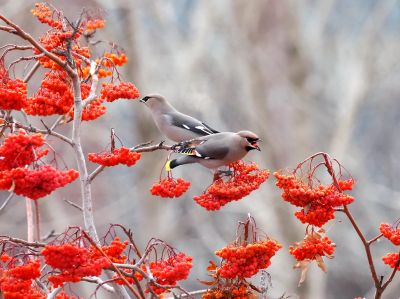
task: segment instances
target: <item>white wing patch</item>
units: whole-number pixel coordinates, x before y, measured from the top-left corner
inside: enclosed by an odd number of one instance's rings
[[[185,129],[190,130],[190,127],[185,124],[182,125]]]
[[[214,132],[212,132],[207,128],[203,126],[199,125],[200,126],[196,126],[195,128],[204,132],[207,134],[211,134]]]

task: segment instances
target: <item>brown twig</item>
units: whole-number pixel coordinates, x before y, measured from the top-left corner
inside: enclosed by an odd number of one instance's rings
[[[32,242],[21,239],[2,235],[4,236],[0,236],[0,240],[2,241],[6,241],[14,243],[23,245],[29,247],[33,247],[38,248],[46,246],[46,244],[38,241]]]
[[[35,39],[28,33],[26,32],[17,25],[3,15],[0,14],[0,20],[2,20],[9,26],[0,26],[0,30],[15,34],[27,41],[31,44],[41,53],[42,53],[63,68],[71,77],[74,76],[74,70],[65,62],[56,55],[48,51]]]

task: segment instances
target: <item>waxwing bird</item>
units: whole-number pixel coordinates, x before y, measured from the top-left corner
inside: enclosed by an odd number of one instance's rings
[[[220,133],[201,121],[188,115],[186,115],[176,110],[163,96],[154,94],[143,97],[140,101],[146,104],[146,106],[150,109],[153,118],[159,130],[168,138],[176,142],[180,142],[193,139],[199,137],[217,133]]]
[[[230,132],[225,132],[201,137],[191,140],[178,143],[172,147],[175,152],[185,155],[175,159],[166,162],[166,170],[169,171],[174,168],[181,165],[194,163],[198,163],[205,167],[206,167],[215,171],[220,167],[232,163],[241,159],[250,151],[256,149],[260,151],[260,147],[258,146],[258,142],[260,139],[255,133],[248,131],[240,131],[236,133]]]

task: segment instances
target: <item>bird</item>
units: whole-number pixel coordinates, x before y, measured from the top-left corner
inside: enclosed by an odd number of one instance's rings
[[[173,146],[172,149],[175,153],[183,154],[184,156],[168,161],[165,166],[166,170],[169,171],[181,165],[194,163],[198,163],[205,167],[210,169],[215,173],[219,171],[218,168],[240,160],[245,157],[248,152],[255,149],[259,151],[261,150],[258,144],[260,138],[254,133],[250,131],[241,131],[237,132],[224,132],[196,138],[188,141],[184,141]]]
[[[218,133],[220,132],[212,128],[203,122],[195,118],[177,111],[163,96],[156,94],[151,94],[142,98],[139,102],[145,103],[150,110],[153,118],[159,130],[163,134],[169,139],[175,142],[180,142],[190,140],[199,137]]]

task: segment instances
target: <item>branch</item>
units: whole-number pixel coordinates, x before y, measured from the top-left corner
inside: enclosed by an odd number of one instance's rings
[[[381,288],[381,284],[377,275],[372,256],[369,244],[370,245],[361,231],[354,219],[350,211],[346,205],[345,205],[343,209],[343,211],[346,215],[350,221],[357,234],[361,240],[364,246],[364,247],[367,257],[370,270],[375,286],[377,289]]]
[[[83,108],[84,108],[91,104],[97,97],[96,92],[98,84],[99,79],[97,73],[98,73],[98,69],[97,71],[96,68],[97,65],[95,61],[91,61],[90,65],[91,65],[90,69],[90,73],[92,77],[92,82],[90,91],[89,95],[85,100],[83,103]]]
[[[22,239],[6,236],[0,236],[0,240],[3,241],[8,241],[14,243],[19,244],[30,247],[40,248],[46,246],[46,244],[44,243],[39,242],[35,241],[36,242],[30,242]]]
[[[81,281],[87,281],[85,282],[95,283],[99,285],[107,291],[112,293],[116,293],[115,292],[114,288],[106,284],[101,278],[93,276],[94,277],[91,277],[81,278]]]
[[[62,60],[56,55],[48,51],[37,41],[28,33],[26,32],[17,25],[8,19],[4,16],[0,14],[0,20],[3,20],[10,27],[4,26],[0,26],[0,30],[15,34],[27,41],[31,44],[40,52],[56,63],[64,69],[71,77],[74,76],[74,71],[67,63]]]
[[[177,299],[192,297],[190,296],[194,296],[206,293],[209,290],[207,289],[202,289],[204,290],[199,290],[186,293],[185,294],[177,295],[174,294],[172,298],[179,298]]]
[[[370,240],[366,242],[369,244],[367,245],[370,245],[380,239],[383,235],[384,234],[380,234]]]
[[[169,151],[172,150],[172,146],[166,145],[164,145],[164,140],[157,145],[145,146],[140,145],[130,148],[130,150],[139,153],[148,152],[152,152],[158,150],[165,150]],[[106,167],[104,166],[99,166],[90,174],[88,178],[89,182],[92,182],[96,176],[102,172]],[[149,143],[145,143],[146,145]]]
[[[61,288],[60,287],[55,289],[47,295],[46,299],[52,299],[56,298],[56,295],[63,289]]]
[[[24,78],[23,80],[25,83],[29,81],[36,71],[39,69],[40,65],[39,61],[36,61],[36,62],[32,68]]]
[[[39,129],[30,125],[31,126],[27,126],[22,124],[18,122],[11,122],[7,124],[14,125],[18,128],[21,128],[33,133],[39,133],[47,135],[51,135],[58,138],[72,146],[73,146],[73,141],[67,137],[59,133],[54,131],[50,128],[48,128],[45,130]]]

